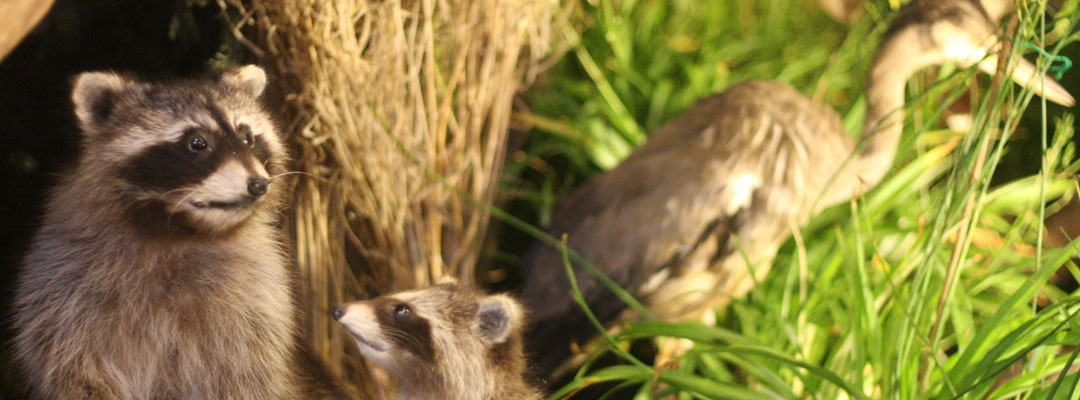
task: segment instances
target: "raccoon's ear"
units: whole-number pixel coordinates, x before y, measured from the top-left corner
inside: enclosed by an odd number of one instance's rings
[[[267,80],[265,71],[261,68],[255,65],[248,65],[240,67],[231,68],[224,71],[221,78],[222,82],[233,87],[240,89],[254,97],[259,97],[265,88]]]
[[[523,311],[517,301],[508,296],[499,294],[488,296],[480,300],[473,328],[481,339],[487,344],[492,345],[504,343],[513,331],[517,329],[522,317]]]
[[[73,90],[72,95],[76,115],[81,125],[85,128],[93,128],[109,117],[113,110],[120,93],[127,87],[128,81],[120,75],[108,72],[86,72],[79,75],[76,79]]]

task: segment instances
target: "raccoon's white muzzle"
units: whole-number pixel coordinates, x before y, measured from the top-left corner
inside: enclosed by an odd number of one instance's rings
[[[239,160],[231,160],[226,162],[201,182],[193,187],[181,205],[198,224],[213,230],[224,230],[235,226],[253,215],[256,204],[262,200],[269,189],[270,181],[263,166],[257,162],[253,168],[245,166]]]
[[[332,312],[333,316],[354,339],[363,354],[378,361],[382,353],[386,352],[391,346],[388,340],[383,337],[383,330],[371,306],[362,302],[356,302],[348,304],[335,306]]]
[[[198,185],[190,197],[190,203],[196,208],[220,208],[224,209],[233,208],[241,208],[259,201],[267,191],[270,181],[266,176],[266,172],[261,165],[256,164],[254,174],[239,161],[228,161]]]

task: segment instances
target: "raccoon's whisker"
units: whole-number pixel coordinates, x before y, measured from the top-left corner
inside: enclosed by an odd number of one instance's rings
[[[179,208],[183,204],[197,192],[192,189],[178,189],[172,191],[166,192],[166,194],[174,192],[187,191],[188,193],[183,196],[180,200],[176,202],[170,211],[170,215],[176,212]]]
[[[177,202],[173,206],[170,210],[167,218],[165,222],[166,226],[171,226],[171,221],[172,217],[179,208],[182,205],[191,197],[197,192],[192,189],[183,188],[185,189],[177,189],[166,192],[165,194],[173,193],[174,192],[187,191],[188,193]]]
[[[414,339],[405,332],[393,327],[388,326],[385,332],[387,335],[393,338],[403,339],[405,340],[414,341]]]
[[[391,327],[387,327],[385,333],[392,338],[396,338],[400,341],[404,343],[406,342],[416,348],[420,348],[421,344],[418,339],[399,329]]]
[[[159,197],[162,197],[167,196],[173,193],[187,191],[193,191],[193,189],[187,188],[177,188],[179,189],[175,189],[167,191],[163,193],[158,194]]]
[[[313,174],[301,171],[290,171],[271,176],[270,179],[273,180],[279,177],[287,175],[297,174],[301,175],[305,175],[312,178],[324,183],[328,181],[326,179]]]

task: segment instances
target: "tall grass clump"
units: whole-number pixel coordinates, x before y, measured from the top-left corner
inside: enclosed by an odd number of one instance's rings
[[[371,382],[350,338],[329,318],[331,304],[429,284],[446,275],[471,283],[475,264],[488,223],[488,212],[468,204],[460,194],[489,202],[502,168],[512,99],[547,50],[555,2],[541,0],[411,1],[218,0],[228,12],[236,35],[273,74],[283,103],[279,110],[296,159],[297,182],[290,221],[300,278],[300,296],[307,314],[305,333],[336,374],[362,384]],[[426,175],[425,166],[443,178],[442,183]],[[370,385],[364,396],[376,397]]]
[[[1080,296],[1047,283],[1050,276],[1063,267],[1076,277],[1077,240],[1059,249],[1043,246],[1043,220],[1075,197],[1077,192],[1073,110],[1052,106],[1001,76],[979,76],[972,70],[943,65],[909,81],[903,138],[892,172],[868,194],[818,214],[778,251],[771,274],[746,296],[719,311],[715,328],[695,323],[630,323],[614,338],[617,343],[660,336],[691,339],[695,346],[672,365],[652,366],[609,344],[598,353],[616,353],[628,361],[615,365],[588,362],[553,399],[599,391],[617,397],[734,398],[830,399],[1079,398]],[[849,27],[830,22],[809,0],[722,1],[597,0],[580,3],[569,11],[573,28],[559,32],[571,45],[566,57],[529,94],[531,110],[516,117],[534,129],[508,169],[504,184],[506,198],[531,207],[542,225],[553,203],[578,182],[615,165],[651,132],[700,98],[753,77],[787,82],[842,113],[849,132],[858,132],[865,113],[861,87],[874,48],[900,1],[862,1],[862,15]],[[1002,23],[1012,58],[1025,57],[1047,70],[1052,58],[1035,53],[1033,46],[1054,55],[1077,41],[1078,0],[1068,0],[1052,11],[1044,1],[1025,2]],[[970,91],[970,125],[962,131],[945,127],[946,107]],[[999,171],[1011,149],[1037,142],[1038,157],[1011,164],[1015,171]]]

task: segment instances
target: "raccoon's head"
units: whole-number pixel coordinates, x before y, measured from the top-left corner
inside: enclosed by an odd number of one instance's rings
[[[273,123],[258,101],[266,83],[266,73],[257,66],[245,66],[221,71],[200,79],[155,83],[106,72],[85,72],[76,79],[72,96],[78,121],[84,135],[82,167],[92,176],[107,177],[103,182],[138,226],[155,232],[175,234],[221,234],[233,230],[261,209],[273,208],[265,205],[280,203],[284,184],[273,178],[284,172],[286,153]]]
[[[455,283],[446,283],[419,290],[405,291],[368,300],[333,306],[332,315],[355,340],[363,354],[377,365],[386,370],[405,385],[416,379],[445,380],[447,375],[454,375],[459,383],[473,375],[478,379],[491,376],[494,369],[511,372],[520,371],[523,357],[521,353],[521,336],[523,328],[524,311],[517,301],[506,295],[485,295]]]

